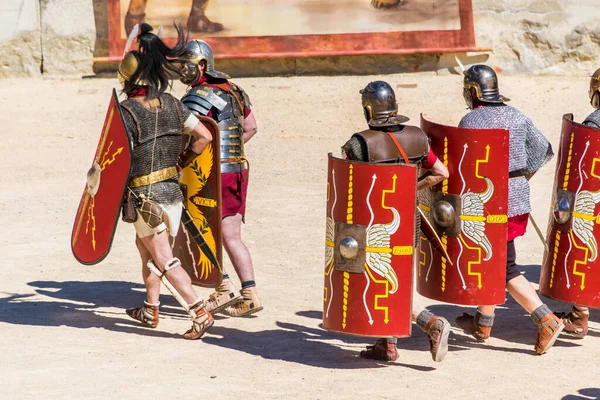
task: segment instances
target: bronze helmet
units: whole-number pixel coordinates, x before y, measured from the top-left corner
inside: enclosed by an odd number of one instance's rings
[[[118,79],[122,86],[125,84],[125,81],[130,81],[137,71],[140,64],[140,54],[137,50],[133,50],[126,53],[120,63],[118,70]],[[145,86],[149,84],[140,78],[137,78],[135,84],[141,86]]]
[[[372,81],[364,89],[360,90],[362,97],[362,104],[366,119],[370,127],[383,127],[401,124],[409,120],[409,118],[405,116],[397,114],[397,103],[394,91],[388,83],[383,81]]]
[[[187,42],[184,56],[180,60],[182,63],[182,75],[181,82],[185,84],[190,84],[195,82],[200,76],[199,64],[203,61],[206,63],[205,74],[214,78],[222,79],[226,79],[230,78],[227,74],[214,70],[214,55],[212,49],[209,44],[201,40],[192,40]]]
[[[590,84],[589,92],[590,102],[592,106],[596,109],[600,109],[600,69],[597,69],[591,77]]]
[[[471,110],[473,108],[473,104],[471,92],[471,88],[475,88],[478,100],[488,103],[503,103],[510,100],[499,93],[498,79],[494,70],[486,65],[479,64],[469,67],[464,73],[463,95],[468,106]]]

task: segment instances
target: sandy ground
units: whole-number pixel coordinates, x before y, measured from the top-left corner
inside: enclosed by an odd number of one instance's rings
[[[379,77],[304,77],[238,80],[251,96],[260,131],[247,147],[252,167],[247,219],[243,235],[252,253],[265,310],[250,319],[221,318],[202,341],[188,342],[180,336],[190,325],[170,295],[163,296],[163,318],[157,330],[145,329],[127,317],[123,309],[140,304],[144,297],[132,226],[120,223],[110,256],[97,266],[80,266],[71,255],[69,242],[74,215],[97,142],[114,80],[94,79],[71,81],[0,80],[0,120],[2,145],[0,149],[0,244],[2,252],[0,275],[1,399],[217,398],[284,399],[441,398],[510,398],[587,399],[600,397],[600,313],[593,314],[589,336],[579,342],[562,336],[544,357],[533,354],[537,328],[511,298],[498,310],[493,336],[486,344],[477,343],[454,328],[450,337],[450,353],[441,365],[431,361],[426,334],[415,328],[413,337],[399,340],[401,359],[393,365],[358,359],[358,352],[369,340],[331,334],[321,328],[327,152],[339,153],[339,147],[350,134],[365,127],[358,92],[371,79],[384,78],[397,88],[401,111],[417,122],[420,111],[434,121],[455,125],[465,112],[459,75],[410,74]],[[579,121],[590,112],[586,78],[500,77],[503,91],[556,145],[563,112],[573,112]],[[532,230],[517,242],[518,260],[530,281],[537,283],[543,248]],[[552,162],[532,180],[534,215],[545,229],[554,167]],[[430,309],[452,321],[464,308],[434,303]],[[551,307],[564,310],[568,306],[548,300]],[[175,85],[175,95],[182,95],[184,87]]]

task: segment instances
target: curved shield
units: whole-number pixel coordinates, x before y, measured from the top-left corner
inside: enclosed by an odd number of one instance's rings
[[[338,159],[329,154],[326,232],[326,247],[323,325],[328,330],[355,335],[381,337],[402,337],[411,335],[411,312],[413,248],[415,231],[416,181],[417,168],[413,166],[356,162]]]
[[[593,307],[600,307],[600,261],[598,257],[598,241],[600,237],[600,230],[597,226],[600,222],[598,203],[600,202],[600,131],[574,122],[572,114],[565,114],[563,120],[559,151],[556,167],[553,196],[547,234],[548,250],[545,255],[541,272],[539,289],[543,295],[566,302]]]
[[[87,174],[87,183],[76,214],[71,239],[71,246],[74,256],[80,263],[89,265],[98,263],[108,255],[121,210],[122,202],[130,176],[131,164],[131,139],[125,127],[116,91],[113,91],[97,149],[90,169]]]
[[[217,257],[218,262],[222,266],[221,205],[221,183],[219,143],[220,143],[219,128],[212,119],[205,117],[200,117],[201,121],[213,136],[211,143],[186,167],[181,171],[180,181],[183,186],[186,200],[186,206],[195,225],[200,231],[209,247]],[[190,276],[194,284],[206,287],[216,287],[222,282],[223,275],[218,265],[214,265],[194,241],[191,235],[182,221],[178,234],[172,244],[174,255],[179,258]]]
[[[431,189],[421,190],[419,194],[419,206],[430,221],[440,237],[450,259],[443,257],[425,237],[421,235],[417,278],[417,291],[425,297],[449,303],[468,305],[484,305],[502,304],[505,300],[508,188],[508,167],[509,131],[501,129],[466,129],[444,126],[425,120],[421,115],[421,127],[431,139],[432,149],[449,170],[449,178]]]

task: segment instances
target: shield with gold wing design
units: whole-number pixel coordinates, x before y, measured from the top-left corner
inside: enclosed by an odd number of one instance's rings
[[[103,260],[109,253],[117,223],[119,219],[122,202],[130,176],[131,164],[131,139],[125,127],[116,91],[114,89],[112,95],[92,165],[87,174],[87,183],[76,214],[71,239],[71,246],[74,256],[80,263],[88,265],[95,264]]]
[[[555,175],[553,200],[551,206],[547,235],[547,242],[549,250],[545,255],[540,277],[540,292],[544,295],[562,301],[590,307],[600,307],[600,260],[598,256],[598,240],[600,236],[600,210],[598,206],[600,202],[600,131],[574,122],[572,113],[563,116],[562,130]]]
[[[416,181],[417,168],[411,165],[373,164],[338,159],[329,154],[326,232],[326,257],[325,261],[323,327],[331,331],[362,336],[384,337],[389,336],[398,337],[411,336],[412,267],[415,233]]]
[[[449,258],[442,256],[423,235],[420,239],[419,262],[417,267],[417,291],[425,297],[449,303],[468,305],[485,305],[504,304],[505,297],[508,191],[508,169],[509,131],[502,129],[464,129],[440,125],[426,120],[421,115],[421,127],[430,138],[433,151],[449,170],[449,178],[431,189],[424,189],[419,192],[419,206],[438,234]]]
[[[221,212],[221,182],[219,142],[220,144],[219,128],[212,119],[200,116],[200,120],[212,135],[212,142],[190,164],[181,171],[180,180],[185,189],[186,205],[193,222],[200,231],[209,247],[216,256],[220,265],[222,265]],[[172,243],[174,255],[179,258],[195,285],[207,287],[216,287],[221,283],[223,276],[221,269],[210,260],[194,241],[190,233],[182,222],[178,234]]]

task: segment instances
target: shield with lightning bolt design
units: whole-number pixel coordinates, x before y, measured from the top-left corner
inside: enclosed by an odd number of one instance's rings
[[[331,331],[362,336],[384,337],[389,336],[400,337],[411,336],[412,265],[414,252],[417,167],[412,165],[365,163],[338,159],[329,154],[327,191],[326,245],[323,326]]]
[[[221,206],[221,186],[220,155],[219,148],[214,148],[220,144],[219,128],[211,118],[200,116],[200,120],[212,135],[212,142],[188,166],[181,171],[180,181],[185,188],[186,205],[193,222],[200,231],[209,247],[216,256],[220,265],[222,265]],[[194,241],[182,221],[177,237],[172,242],[173,254],[179,258],[195,285],[206,287],[216,287],[222,282],[223,275],[219,266],[213,264],[210,260]]]
[[[600,261],[598,255],[598,239],[600,239],[600,229],[595,227],[600,223],[600,210],[598,206],[600,199],[600,131],[574,122],[572,113],[563,116],[562,130],[555,174],[554,189],[546,238],[549,250],[545,255],[540,277],[540,292],[544,295],[562,301],[592,307],[600,307]]]
[[[421,127],[431,139],[432,150],[448,169],[450,177],[433,188],[419,191],[419,206],[438,233],[450,259],[443,257],[423,235],[420,239],[419,262],[417,267],[417,291],[423,296],[440,301],[462,305],[503,304],[505,300],[507,229],[509,150],[509,131],[502,129],[465,129],[441,125],[425,120],[421,115]]]
[[[131,161],[131,139],[125,127],[116,91],[113,90],[106,117],[92,165],[87,174],[87,183],[79,204],[71,236],[71,246],[74,256],[80,263],[89,265],[98,263],[108,255],[119,217],[123,197],[127,188],[127,183],[130,177]]]

